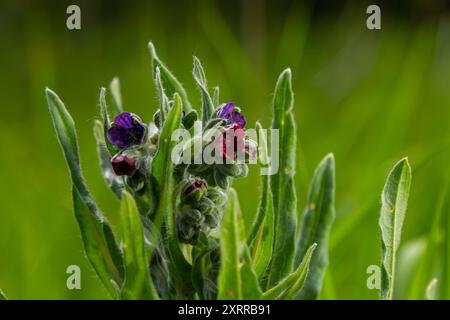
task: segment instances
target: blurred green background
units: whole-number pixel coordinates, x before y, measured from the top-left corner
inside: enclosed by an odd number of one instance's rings
[[[328,152],[335,152],[337,172],[337,216],[330,240],[330,262],[321,298],[330,299],[377,299],[377,291],[366,288],[367,266],[380,263],[380,243],[378,220],[381,190],[388,171],[398,159],[408,155],[413,168],[413,180],[409,209],[405,223],[398,269],[397,298],[423,298],[426,283],[436,276],[444,298],[448,297],[449,241],[448,207],[444,190],[448,179],[450,128],[450,7],[443,1],[387,1],[381,3],[382,30],[368,30],[366,8],[377,1],[316,2],[251,0],[234,1],[164,1],[2,1],[0,8],[0,90],[1,94],[0,123],[0,196],[0,286],[12,299],[83,299],[108,298],[106,293],[84,256],[79,231],[72,210],[69,175],[53,130],[43,90],[47,85],[57,92],[69,108],[77,125],[84,173],[99,205],[117,227],[118,202],[104,184],[98,168],[92,125],[98,114],[97,101],[100,86],[107,86],[114,76],[120,77],[125,108],[150,121],[157,102],[150,71],[147,42],[152,39],[160,56],[183,83],[198,107],[200,97],[191,75],[193,53],[203,61],[211,85],[221,85],[221,100],[235,102],[243,108],[249,123],[261,120],[266,127],[270,124],[272,92],[278,75],[285,67],[292,67],[299,138],[296,182],[299,190],[299,210],[304,206],[309,181],[316,163]],[[252,167],[249,177],[235,182],[247,223],[251,223],[258,199],[258,170]],[[77,3],[81,8],[82,30],[71,31],[66,28],[66,7]],[[80,265],[82,272],[82,290],[66,289],[66,267],[72,264]]]

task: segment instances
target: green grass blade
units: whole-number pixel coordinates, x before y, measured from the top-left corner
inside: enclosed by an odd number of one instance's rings
[[[381,197],[382,203],[379,222],[382,240],[382,251],[381,272],[382,276],[381,291],[381,299],[392,299],[393,295],[395,274],[396,256],[400,241],[402,228],[407,208],[411,179],[411,169],[407,159],[405,158],[397,163],[389,174],[386,181]]]
[[[270,187],[269,175],[261,175],[261,194],[256,216],[251,232],[247,239],[247,245],[249,246],[255,271],[259,279],[261,279],[270,263],[271,256],[272,256],[274,233],[274,213],[272,199],[272,193]],[[264,135],[263,139],[258,139],[259,143],[259,159],[267,159],[268,155],[267,148],[266,137],[263,132],[261,124],[257,121],[256,125],[256,129],[259,135]],[[262,168],[267,162],[263,161],[259,164]]]
[[[448,171],[445,179],[440,189],[439,195],[436,203],[436,207],[432,223],[426,238],[426,245],[423,253],[419,260],[418,265],[410,281],[410,286],[407,299],[422,299],[430,278],[433,278],[433,267],[434,261],[433,257],[440,252],[442,246],[443,224],[445,226],[446,205],[446,202],[448,202],[450,198],[449,194],[450,176],[450,171]],[[443,269],[444,273],[447,269]]]
[[[2,290],[0,288],[0,300],[8,300],[7,296],[6,296]]]
[[[206,75],[203,67],[199,59],[194,56],[193,59],[194,68],[193,69],[193,76],[197,84],[200,89],[202,97],[202,116],[203,124],[206,124],[211,117],[214,111],[215,107],[208,91]]]
[[[433,278],[429,283],[426,288],[426,291],[425,296],[427,300],[436,300],[438,295],[437,294],[437,286],[438,282],[437,278]]]
[[[292,110],[294,101],[292,88],[291,73],[290,69],[286,69],[279,77],[276,85],[273,103],[274,113],[272,128],[279,130],[280,147],[279,152],[279,168],[277,173],[271,176],[270,180],[273,199],[274,214],[275,220],[275,237],[273,253],[268,280],[269,287],[274,285],[292,271],[294,264],[295,242],[297,211],[296,205],[297,201],[294,179],[296,160],[295,161],[296,149],[296,135],[295,122]]]
[[[441,209],[443,217],[442,221],[443,225],[443,237],[442,256],[443,260],[442,279],[440,282],[440,299],[450,300],[450,242],[450,195],[449,178],[447,178],[444,194],[442,201],[442,207]]]
[[[303,259],[295,271],[286,277],[275,286],[269,290],[263,293],[262,298],[266,300],[283,299],[293,299],[302,287],[303,286],[308,273],[310,262],[314,252],[317,245],[313,243],[308,249]]]
[[[151,41],[148,45],[151,59],[152,71],[154,80],[155,78],[155,74],[157,66],[160,71],[161,82],[162,82],[165,92],[166,96],[170,99],[172,99],[175,93],[179,94],[183,104],[183,110],[187,113],[191,111],[192,107],[188,99],[187,94],[185,90],[181,84],[159,58],[156,53],[155,47]]]
[[[96,120],[94,124],[94,135],[96,140],[97,146],[97,152],[101,171],[104,179],[107,185],[113,192],[118,198],[121,198],[122,193],[125,188],[124,181],[122,177],[116,175],[113,170],[110,162],[111,156],[106,146],[104,137],[103,132],[103,126],[100,121]]]
[[[317,243],[317,250],[311,262],[311,271],[308,276],[305,284],[297,298],[302,299],[317,299],[321,289],[323,278],[328,262],[328,249],[329,235],[335,216],[335,163],[333,154],[329,154],[320,162],[315,171],[313,177],[308,194],[307,204],[304,210],[301,222],[301,230],[298,241],[298,246],[296,254],[296,266],[300,263],[309,248],[313,243]]]
[[[122,198],[120,212],[120,217],[122,229],[123,245],[125,268],[125,280],[121,294],[123,299],[150,299],[154,300],[159,298],[149,274],[149,269],[148,260],[145,249],[144,240],[144,234],[140,216],[135,202],[131,194],[125,191]]]
[[[113,281],[121,286],[123,274],[123,262],[120,250],[115,240],[112,229],[102,212],[98,209],[82,175],[79,159],[77,137],[73,120],[63,103],[55,93],[49,89],[45,89],[49,108],[58,138],[68,165],[73,185],[73,189],[72,194],[74,203],[75,215],[79,224],[87,256],[97,273],[112,296],[116,295],[115,289],[110,282]]]
[[[123,108],[121,90],[120,82],[119,78],[115,77],[116,78],[113,78],[110,84],[110,90],[112,95],[112,99],[115,109],[116,113],[120,113],[123,112]]]
[[[231,188],[230,193],[229,201],[225,211],[222,223],[220,227],[220,238],[221,260],[218,283],[218,299],[224,300],[233,299],[259,299],[261,296],[261,292],[256,274],[253,269],[248,248],[246,242],[244,226],[239,204],[236,191]]]

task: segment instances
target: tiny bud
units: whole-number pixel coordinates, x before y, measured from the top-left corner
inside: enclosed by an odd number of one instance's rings
[[[122,154],[118,154],[112,158],[111,163],[113,169],[116,175],[121,176],[125,175],[127,176],[131,176],[135,173],[137,169],[136,166],[137,158],[135,157]]]
[[[183,192],[183,197],[185,202],[192,200],[199,201],[205,193],[207,188],[206,189],[206,184],[204,181],[200,180],[196,180],[191,183],[187,185]]]

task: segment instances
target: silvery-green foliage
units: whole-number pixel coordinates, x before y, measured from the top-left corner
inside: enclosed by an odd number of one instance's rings
[[[298,240],[295,265],[299,265],[304,258],[308,249],[312,244],[316,243],[317,247],[311,260],[310,271],[306,279],[305,285],[296,297],[299,299],[316,299],[320,291],[325,270],[328,264],[328,241],[329,235],[335,216],[335,169],[334,156],[330,153],[321,161],[316,169],[309,189],[307,203],[301,221],[301,231]]]
[[[382,247],[381,268],[382,281],[381,282],[381,299],[392,299],[393,295],[394,287],[396,260],[397,251],[400,244],[401,232],[406,213],[411,181],[411,169],[407,159],[405,158],[397,163],[390,172],[386,180],[381,197],[382,204],[379,221],[379,225],[381,232]]]

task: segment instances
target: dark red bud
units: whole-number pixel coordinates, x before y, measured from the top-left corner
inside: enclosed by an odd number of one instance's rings
[[[114,171],[116,175],[121,176],[125,175],[127,176],[131,176],[135,173],[137,169],[136,166],[137,158],[135,157],[130,156],[121,154],[117,154],[111,161],[111,164]]]

